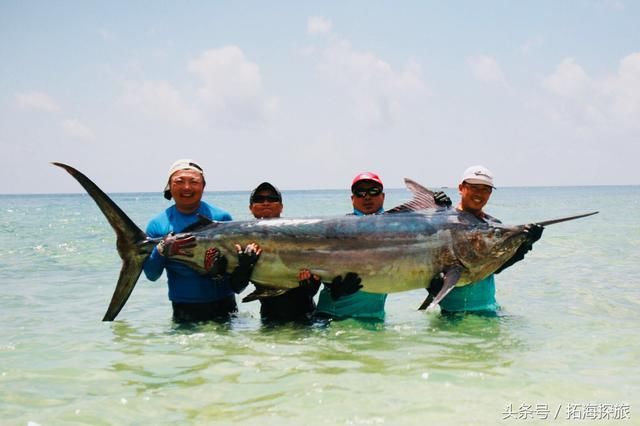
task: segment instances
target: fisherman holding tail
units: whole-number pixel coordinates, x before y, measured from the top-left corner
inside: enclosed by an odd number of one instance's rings
[[[217,221],[229,221],[233,218],[225,211],[202,200],[204,188],[206,184],[203,168],[193,160],[181,159],[172,164],[169,170],[164,196],[168,200],[173,199],[175,203],[150,221],[145,232],[152,238],[164,237],[145,262],[143,267],[146,278],[155,282],[166,268],[169,292],[168,296],[172,303],[174,321],[181,322],[204,321],[226,319],[237,310],[235,295],[230,282],[242,275],[249,275],[251,269],[257,260],[260,252],[256,245],[251,244],[244,248],[238,247],[239,265],[233,274],[220,273],[215,277],[199,274],[189,267],[167,258],[173,255],[191,255],[191,250],[196,246],[195,237],[188,234],[175,235],[200,221],[200,216]],[[215,269],[224,270],[224,266]]]
[[[495,298],[495,290],[494,273],[485,278],[467,286],[454,287],[446,297],[440,301],[441,312],[445,314],[466,312],[493,316],[499,311],[500,307]],[[482,211],[494,189],[493,176],[492,172],[482,165],[468,167],[463,174],[458,187],[461,199],[456,209],[470,213],[479,219],[488,223],[502,223],[497,219]],[[541,238],[543,227],[533,223],[525,228],[527,238],[520,246],[514,255],[501,266],[495,273],[496,274],[524,258],[525,254],[532,249],[532,244]],[[428,289],[431,298],[435,297],[443,285],[442,276],[437,276],[431,283]]]

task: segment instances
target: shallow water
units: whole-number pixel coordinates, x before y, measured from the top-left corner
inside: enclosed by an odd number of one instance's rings
[[[587,421],[591,423],[638,424],[640,342],[636,331],[640,309],[640,186],[620,187],[506,188],[495,191],[487,210],[507,223],[523,223],[600,210],[600,215],[549,227],[526,259],[496,277],[497,294],[504,316],[496,318],[469,316],[451,318],[415,310],[424,298],[424,290],[389,295],[386,322],[375,324],[350,320],[326,324],[268,327],[260,323],[257,303],[241,304],[238,317],[227,324],[203,324],[188,327],[173,325],[164,278],[152,284],[143,277],[115,322],[100,322],[113,292],[120,265],[113,232],[91,199],[85,195],[0,196],[0,299],[3,309],[0,331],[0,416],[2,424],[131,424],[152,423],[337,424],[427,424],[437,422],[472,424]],[[343,191],[293,191],[284,193],[286,217],[342,214],[350,209],[348,194]],[[168,205],[159,194],[115,194],[113,198],[143,229],[148,219]],[[208,193],[205,199],[230,211],[235,219],[248,219],[248,193]],[[386,202],[388,208],[408,198],[406,190],[388,190]],[[456,191],[446,190],[456,202]]]

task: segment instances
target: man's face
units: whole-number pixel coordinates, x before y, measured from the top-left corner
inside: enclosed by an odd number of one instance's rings
[[[482,212],[483,207],[487,204],[492,192],[492,187],[487,185],[479,184],[472,184],[464,182],[459,185],[459,191],[461,196],[461,200],[460,204],[463,211],[467,211],[476,214]]]
[[[249,207],[254,217],[258,219],[265,218],[279,218],[283,209],[283,205],[278,195],[267,189],[264,189],[259,191],[255,194]]]
[[[381,187],[378,183],[371,181],[363,181],[357,183],[352,192],[352,204],[354,208],[367,215],[376,213],[383,207],[385,195]]]
[[[172,196],[179,211],[186,212],[193,212],[198,208],[202,197],[205,184],[202,174],[193,170],[179,170],[172,175],[170,179],[170,191]]]

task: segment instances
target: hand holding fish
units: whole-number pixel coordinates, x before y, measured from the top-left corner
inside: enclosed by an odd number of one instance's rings
[[[525,226],[524,231],[527,237],[527,239],[530,245],[537,241],[541,238],[544,228],[544,227],[538,224],[529,224]]]
[[[525,255],[532,249],[533,243],[540,239],[542,235],[544,228],[542,225],[536,224],[529,224],[524,226],[524,231],[526,239],[520,246],[511,258],[506,261],[502,266],[495,271],[496,275],[505,269],[520,261],[524,259]]]
[[[452,203],[451,199],[442,191],[438,191],[433,193],[434,201],[437,206],[446,207],[451,207]]]
[[[238,244],[235,245],[237,251],[238,259],[238,266],[243,269],[250,269],[254,267],[257,262],[262,251],[261,247],[256,243],[249,243],[244,249]]]
[[[343,280],[341,275],[337,276],[332,280],[331,284],[326,284],[330,289],[332,299],[335,300],[339,299],[340,297],[352,294],[360,290],[363,286],[361,283],[361,279],[356,273],[352,272],[348,272]]]
[[[321,280],[319,276],[311,273],[308,269],[301,269],[298,275],[299,287],[303,288],[309,291],[309,293],[315,294],[318,290],[321,283]]]
[[[195,236],[188,234],[184,234],[176,236],[174,233],[169,233],[163,240],[158,243],[157,248],[159,254],[163,256],[175,256],[180,255],[189,257],[193,257],[193,253],[191,249],[195,248],[197,244]]]
[[[254,243],[250,243],[243,249],[241,245],[235,243],[238,259],[238,265],[231,274],[230,284],[235,293],[240,293],[245,289],[249,282],[254,267],[258,260],[262,250],[258,244]]]
[[[228,264],[228,259],[222,254],[218,248],[214,247],[206,251],[205,264],[205,270],[207,270],[207,274],[211,276],[216,278],[220,277],[226,273]]]

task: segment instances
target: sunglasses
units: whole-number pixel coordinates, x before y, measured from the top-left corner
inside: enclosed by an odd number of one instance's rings
[[[255,195],[252,200],[253,203],[275,202],[281,202],[281,198],[275,195]]]
[[[372,197],[379,196],[382,192],[382,188],[378,187],[371,187],[373,188],[363,189],[356,189],[352,191],[354,196],[358,198],[364,198],[367,194]]]

